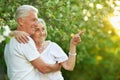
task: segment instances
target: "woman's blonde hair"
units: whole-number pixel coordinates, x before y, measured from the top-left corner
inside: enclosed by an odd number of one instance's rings
[[[44,20],[41,18],[39,18],[38,21],[38,23],[42,23],[45,27],[46,29],[46,24]]]
[[[41,24],[39,23],[43,24],[46,31],[46,38],[47,36],[47,32],[46,25],[45,21],[41,18],[38,18],[38,24]]]

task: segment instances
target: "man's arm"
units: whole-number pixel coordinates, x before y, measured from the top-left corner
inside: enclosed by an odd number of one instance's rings
[[[43,73],[47,73],[56,71],[60,70],[61,67],[60,64],[55,63],[57,64],[47,64],[44,62],[43,61],[40,57],[36,59],[32,61],[31,60],[32,65],[36,68],[41,72]]]
[[[14,30],[16,31],[11,31],[9,34],[10,37],[15,37],[18,42],[21,43],[25,43],[23,44],[28,43],[29,39],[28,40],[28,36],[31,36],[29,34],[23,31],[22,31]]]
[[[31,60],[32,65],[40,71],[40,72],[45,73],[52,72],[60,70],[61,67],[60,64],[47,64],[41,59],[40,58],[40,57],[36,59],[32,61]],[[9,34],[12,38],[14,36],[17,40],[18,42],[23,43],[28,43],[29,40],[28,37],[30,35],[23,31],[19,31],[15,30],[17,31],[13,31]]]

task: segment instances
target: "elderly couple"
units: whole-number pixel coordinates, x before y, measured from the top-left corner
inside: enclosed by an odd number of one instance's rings
[[[38,19],[37,13],[38,15],[38,10],[34,7],[30,5],[23,5],[19,7],[18,8],[16,11],[16,20],[18,24],[17,29],[17,30],[10,33],[10,36],[12,36],[10,41],[7,45],[6,43],[4,54],[5,60],[7,67],[8,78],[11,80],[64,80],[60,70],[62,66],[65,70],[69,70],[71,71],[74,69],[76,56],[76,45],[81,42],[81,40],[80,36],[83,32],[82,31],[78,33],[73,36],[70,42],[70,48],[69,55],[68,57],[64,51],[63,51],[61,47],[59,47],[56,43],[49,41],[45,41],[47,34],[46,25],[43,19]]]

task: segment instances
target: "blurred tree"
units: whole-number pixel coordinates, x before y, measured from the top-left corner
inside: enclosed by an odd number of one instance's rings
[[[58,43],[64,50],[67,53],[69,50],[69,41],[71,37],[72,34],[76,33],[81,30],[86,30],[86,32],[82,37],[81,35],[82,40],[81,44],[77,47],[77,54],[78,52],[76,66],[73,72],[66,71],[62,69],[63,75],[65,78],[65,80],[119,80],[120,78],[120,71],[119,69],[120,65],[119,60],[120,62],[120,56],[119,58],[120,52],[120,46],[119,42],[120,38],[116,35],[115,31],[111,25],[111,24],[108,19],[113,15],[113,12],[115,8],[118,4],[117,4],[116,0],[65,0],[37,0],[20,0],[22,1],[16,0],[1,0],[0,3],[0,26],[7,25],[9,25],[12,30],[17,28],[16,27],[16,23],[14,18],[16,9],[19,6],[23,4],[29,4],[34,6],[39,9],[39,14],[38,16],[42,18],[46,21],[47,25],[48,33],[49,34],[47,38]],[[0,51],[1,59],[0,63],[0,67],[4,67],[6,73],[6,69],[3,57],[3,54],[5,42],[1,42],[0,45],[1,46]]]

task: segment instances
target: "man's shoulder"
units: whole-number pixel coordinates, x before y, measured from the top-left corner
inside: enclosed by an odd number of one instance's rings
[[[29,36],[28,37],[29,41],[27,42],[30,43],[35,44],[34,40]]]

